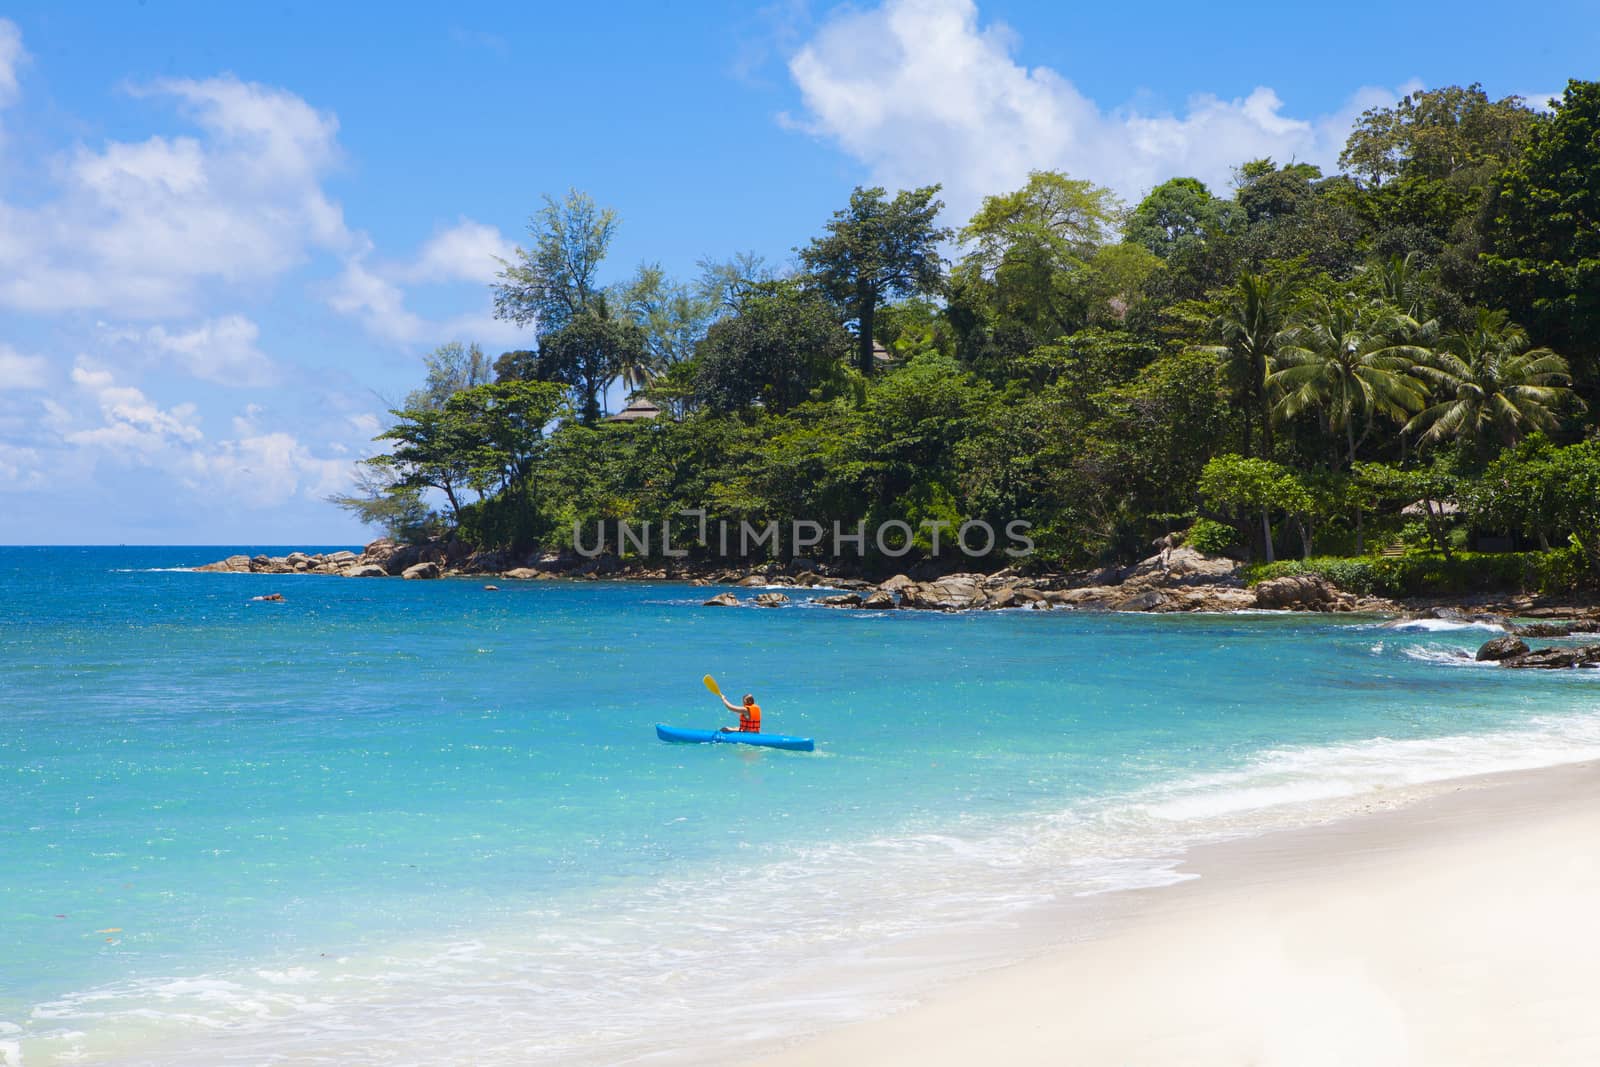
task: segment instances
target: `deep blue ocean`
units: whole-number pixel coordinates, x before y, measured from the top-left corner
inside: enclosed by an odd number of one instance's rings
[[[701,608],[712,589],[649,583],[414,581],[186,573],[237,548],[0,548],[0,1063],[558,1063],[677,1062],[883,1008],[897,996],[887,961],[930,930],[965,930],[976,944],[1025,926],[1030,911],[1078,895],[1169,881],[1186,844],[1313,819],[1381,788],[1600,755],[1599,680],[1587,672],[1510,672],[1458,659],[1490,635],[1480,628],[1318,616],[1167,617],[1022,611],[958,615],[841,612],[797,602],[778,610]],[[734,719],[699,684],[704,673],[763,704],[768,731],[816,737],[816,754],[659,744],[653,723],[716,727]]]

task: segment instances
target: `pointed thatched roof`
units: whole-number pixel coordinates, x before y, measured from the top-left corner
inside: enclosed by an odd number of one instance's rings
[[[636,396],[630,400],[629,404],[622,410],[617,413],[606,418],[604,422],[631,422],[647,420],[656,418],[662,414],[662,409],[643,397]]]

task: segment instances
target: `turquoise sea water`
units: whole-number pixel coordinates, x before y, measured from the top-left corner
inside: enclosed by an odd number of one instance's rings
[[[1400,628],[1340,617],[1166,617],[1029,612],[962,615],[700,608],[709,591],[671,584],[419,582],[196,574],[173,570],[228,555],[229,548],[0,549],[0,1064],[284,1062],[579,1063],[686,1062],[891,1003],[886,961],[924,930],[957,928],[998,939],[1052,899],[1166,880],[1186,843],[1303,820],[1376,788],[1600,755],[1599,680],[1585,673],[1505,672],[1456,659],[1488,636],[1482,629]],[[755,692],[772,731],[816,736],[814,755],[657,743],[653,722],[705,727],[732,720],[698,683],[709,671],[732,693]]]

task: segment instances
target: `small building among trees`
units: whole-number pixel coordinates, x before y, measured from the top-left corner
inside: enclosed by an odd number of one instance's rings
[[[618,422],[627,423],[654,419],[662,415],[662,409],[647,399],[641,396],[634,396],[624,409],[604,419],[603,422],[614,423]]]

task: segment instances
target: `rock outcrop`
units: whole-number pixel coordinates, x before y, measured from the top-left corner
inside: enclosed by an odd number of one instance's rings
[[[349,577],[389,576],[400,575],[421,561],[425,554],[442,572],[454,554],[464,558],[466,547],[458,545],[405,546],[385,538],[370,543],[360,554],[347,550],[323,554],[293,552],[283,557],[234,555],[220,561],[196,567],[196,571],[237,573],[339,575]]]
[[[1481,646],[1474,657],[1478,661],[1500,661],[1525,655],[1529,652],[1529,646],[1517,636],[1506,636],[1492,639]]]
[[[250,573],[251,557],[244,555],[234,555],[223,560],[196,567],[195,570],[201,572],[234,573]]]
[[[1517,656],[1508,656],[1498,662],[1501,667],[1517,667],[1523,669],[1561,670],[1570,667],[1600,667],[1600,645],[1574,645],[1567,648],[1537,648]],[[1481,647],[1477,653],[1484,653]]]
[[[1166,548],[1132,568],[1108,568],[1071,574],[1023,574],[1011,567],[993,574],[960,573],[919,580],[900,573],[882,582],[858,598],[842,596],[820,598],[819,602],[831,607],[855,607],[865,610],[903,609],[947,612],[1011,609],[1069,609],[1168,612],[1226,612],[1257,608],[1256,592],[1244,588],[1236,561],[1204,555],[1191,548]]]
[[[1056,609],[1153,612],[1228,612],[1255,609],[1315,611],[1396,610],[1389,602],[1357,598],[1317,575],[1300,575],[1270,580],[1252,589],[1244,588],[1238,562],[1160,540],[1155,554],[1130,567],[1110,567],[1066,573],[1028,573],[1009,567],[993,574],[963,573],[940,575],[926,563],[875,585],[862,579],[836,576],[827,564],[806,560],[758,565],[752,568],[689,571],[607,556],[591,559],[568,552],[516,557],[500,552],[479,552],[456,540],[409,546],[381,537],[362,550],[320,554],[296,552],[280,557],[235,555],[195,569],[209,572],[340,575],[350,577],[396,576],[412,580],[481,573],[516,580],[627,578],[646,580],[687,580],[693,586],[715,585],[767,590],[745,602],[732,592],[722,592],[704,603],[713,606],[779,606],[791,600],[773,587],[848,591],[816,600],[823,606],[864,610],[894,609],[957,612],[980,610]],[[1507,629],[1533,636],[1554,636],[1600,628],[1600,618],[1572,623],[1555,621]]]
[[[1344,612],[1356,610],[1356,599],[1322,576],[1309,574],[1285,576],[1264,581],[1255,586],[1255,605],[1262,609],[1325,612]]]
[[[988,597],[983,585],[984,576],[977,574],[956,574],[925,583],[909,583],[900,588],[899,608],[908,609],[948,611],[969,610],[983,606]]]
[[[1600,623],[1592,619],[1579,619],[1565,622],[1538,622],[1523,624],[1509,624],[1508,628],[1514,634],[1525,637],[1548,638],[1566,637],[1575,634],[1600,632]]]
[[[1225,557],[1205,555],[1187,545],[1164,550],[1121,573],[1120,585],[1148,585],[1169,588],[1188,586],[1224,586],[1243,587],[1243,580],[1239,577],[1240,563]]]

